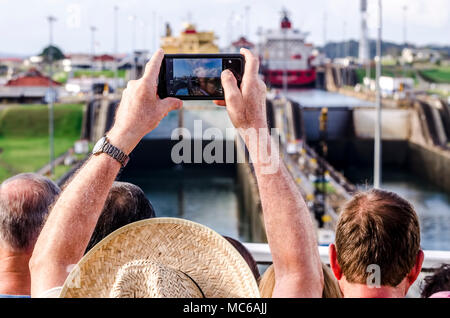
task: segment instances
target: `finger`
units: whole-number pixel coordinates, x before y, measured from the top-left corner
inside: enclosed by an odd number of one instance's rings
[[[162,61],[164,57],[164,52],[161,48],[154,53],[154,54],[150,60],[146,65],[145,70],[143,77],[144,80],[147,81],[155,87],[157,83]]]
[[[226,104],[225,100],[215,100],[212,102],[218,106],[226,106]]]
[[[237,81],[235,77],[231,71],[227,69],[222,72],[221,78],[223,89],[224,87],[226,105],[234,105],[237,103],[239,103],[242,98],[242,94],[237,85]]]
[[[183,103],[180,99],[174,98],[169,97],[159,101],[159,104],[166,114],[171,111],[179,109],[183,106]]]
[[[244,79],[245,77],[254,76],[258,76],[259,66],[259,62],[258,58],[253,55],[248,49],[242,48],[240,51],[241,54],[244,55],[245,59],[245,64]]]

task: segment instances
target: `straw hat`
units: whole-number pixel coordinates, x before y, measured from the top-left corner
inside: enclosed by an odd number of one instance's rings
[[[154,218],[127,225],[117,230],[101,241],[81,259],[68,276],[59,297],[74,298],[121,297],[184,298],[206,297],[211,298],[254,298],[259,296],[257,283],[247,263],[232,245],[220,235],[207,227],[187,220],[170,218]]]

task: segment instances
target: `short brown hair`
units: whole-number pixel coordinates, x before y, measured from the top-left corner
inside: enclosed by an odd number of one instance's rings
[[[381,271],[381,285],[395,287],[404,279],[414,266],[420,249],[420,229],[418,217],[412,205],[404,199],[394,193],[380,190],[372,190],[367,192],[358,193],[344,206],[339,219],[336,232],[336,240],[337,260],[347,281],[351,283],[366,284],[369,273],[367,271],[369,265],[375,264],[379,266]]]

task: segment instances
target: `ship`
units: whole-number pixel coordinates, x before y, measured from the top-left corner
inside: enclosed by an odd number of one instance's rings
[[[306,87],[315,85],[316,77],[316,70],[313,64],[315,56],[313,53],[314,49],[314,45],[304,42],[309,34],[293,28],[292,23],[286,10],[283,10],[280,28],[275,30],[271,29],[261,33],[261,42],[259,52],[264,80],[268,86],[279,87],[284,86],[283,79],[285,72],[287,76],[287,87]]]
[[[173,54],[188,53],[192,54],[209,53],[219,53],[219,47],[215,43],[216,37],[213,31],[197,31],[196,26],[191,23],[186,23],[181,33],[178,37],[172,35],[172,30],[169,24],[166,24],[166,32],[165,36],[161,38],[161,46],[167,54]]]

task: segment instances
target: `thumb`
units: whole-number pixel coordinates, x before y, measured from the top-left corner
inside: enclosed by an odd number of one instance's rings
[[[176,98],[172,98],[170,97],[162,100],[160,100],[159,105],[164,111],[166,113],[170,112],[171,111],[179,109],[183,106],[183,102],[180,100]]]
[[[224,89],[226,104],[226,105],[231,106],[235,106],[236,104],[241,102],[242,98],[242,94],[237,85],[237,81],[235,77],[231,71],[227,69],[222,72],[221,78],[222,84],[222,85]]]

